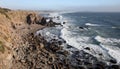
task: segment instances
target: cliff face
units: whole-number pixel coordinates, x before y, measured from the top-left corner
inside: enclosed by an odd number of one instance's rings
[[[2,68],[3,69],[9,69],[10,66],[11,68],[12,58],[12,54],[15,52],[12,52],[12,49],[15,47],[21,46],[24,42],[22,37],[25,37],[26,34],[30,32],[30,30],[32,27],[28,25],[26,21],[26,17],[30,14],[36,15],[36,14],[35,12],[23,11],[12,11],[8,9],[6,9],[0,8],[0,69]],[[42,26],[38,25],[40,26],[32,25],[37,27],[35,28],[36,30]],[[33,17],[35,17],[34,15]]]

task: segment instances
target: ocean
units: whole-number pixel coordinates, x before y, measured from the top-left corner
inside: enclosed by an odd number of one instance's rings
[[[103,61],[109,62],[108,61],[111,59],[115,59],[120,65],[120,13],[96,13],[90,12],[92,13],[84,12],[73,12],[69,13],[51,13],[47,14],[48,17],[52,17],[54,22],[61,23],[62,26],[51,27],[45,28],[42,30],[37,31],[37,33],[41,33],[41,35],[45,37],[47,41],[50,41],[52,39],[59,39],[66,42],[67,43],[63,44],[64,49],[68,50],[69,51],[73,51],[80,50],[78,51],[82,50],[86,52]],[[68,49],[66,46],[69,45],[73,47],[73,48]],[[90,49],[91,50],[87,50],[84,48],[89,47]],[[102,55],[102,56],[100,55],[101,53]]]

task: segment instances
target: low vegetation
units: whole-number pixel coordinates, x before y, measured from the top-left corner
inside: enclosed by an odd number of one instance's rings
[[[5,49],[1,41],[0,42],[0,52],[4,53]]]
[[[10,9],[2,8],[0,8],[0,13],[5,15],[6,17],[10,19],[8,15],[5,13],[11,10]]]

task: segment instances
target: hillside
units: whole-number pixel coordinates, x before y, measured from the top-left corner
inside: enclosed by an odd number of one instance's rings
[[[24,41],[23,42],[23,37],[24,37],[29,33],[41,28],[43,26],[39,25],[31,25],[31,26],[27,24],[26,19],[27,15],[31,14],[35,15],[38,13],[27,11],[16,11],[4,8],[0,8],[0,56],[1,54],[0,59],[0,69],[7,69],[11,66],[12,60],[11,61],[13,53],[12,49],[19,46],[23,46],[22,45]]]

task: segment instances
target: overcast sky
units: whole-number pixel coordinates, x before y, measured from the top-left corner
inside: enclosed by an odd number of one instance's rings
[[[13,9],[20,9],[35,10],[70,10],[85,11],[119,11],[120,13],[120,0],[0,0],[0,7],[5,7]]]

